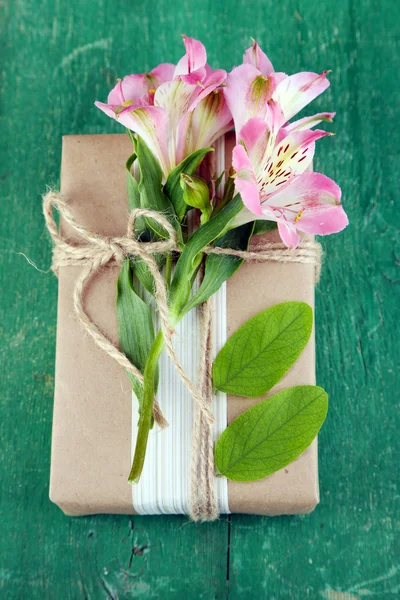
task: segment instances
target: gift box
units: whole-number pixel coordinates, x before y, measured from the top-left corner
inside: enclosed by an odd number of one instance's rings
[[[50,497],[66,514],[74,516],[101,513],[187,513],[190,460],[190,431],[193,412],[190,400],[180,388],[172,365],[166,356],[161,364],[159,402],[170,424],[169,428],[161,430],[156,426],[152,430],[143,478],[139,484],[132,486],[128,482],[137,417],[137,405],[124,370],[88,336],[75,315],[73,298],[74,288],[82,266],[61,266],[58,271],[58,309],[55,388],[50,487]],[[125,163],[133,148],[127,135],[85,135],[63,137],[61,188],[77,221],[83,226],[104,236],[121,236],[125,234],[128,216]],[[218,293],[214,305],[214,355],[226,339],[251,317],[277,303],[296,300],[314,305],[315,265],[311,263],[273,262],[246,262]],[[310,512],[319,501],[317,439],[298,459],[285,468],[259,481],[242,483],[216,477],[216,487],[220,511],[263,515],[298,514]],[[115,304],[118,266],[108,265],[99,270],[85,293],[85,306],[90,317],[109,339],[118,344]],[[313,334],[300,358],[268,395],[294,385],[315,384],[315,351]],[[215,435],[242,412],[260,400],[219,394],[213,403],[216,416]],[[197,320],[195,314],[176,331],[177,342],[181,356],[196,375]],[[233,137],[228,133],[219,144],[214,155],[218,172],[230,164]],[[61,221],[62,234],[77,244],[82,241],[70,227]],[[252,244],[256,245],[264,240],[278,240],[276,230],[253,238]]]

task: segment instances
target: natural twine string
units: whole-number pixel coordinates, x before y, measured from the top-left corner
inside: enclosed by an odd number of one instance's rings
[[[214,486],[213,428],[214,418],[212,410],[213,395],[211,377],[212,317],[211,299],[202,305],[201,320],[201,356],[205,358],[200,362],[199,384],[195,385],[185,372],[176,354],[172,340],[174,332],[170,325],[167,292],[164,280],[152,255],[179,251],[176,232],[165,216],[155,211],[139,208],[132,211],[129,216],[126,237],[106,237],[90,231],[76,221],[63,195],[52,190],[43,197],[43,211],[47,227],[54,244],[52,269],[56,274],[61,266],[81,266],[82,268],[74,289],[74,309],[80,322],[99,347],[143,384],[143,375],[115,345],[100,330],[87,313],[84,303],[84,293],[91,280],[101,268],[112,264],[119,265],[128,257],[136,256],[141,258],[154,278],[155,294],[166,349],[180,377],[195,402],[195,416],[193,428],[190,509],[190,517],[196,521],[215,520],[218,515]],[[294,262],[314,265],[318,282],[321,263],[321,246],[313,241],[303,241],[296,250],[289,250],[281,243],[263,241],[250,251],[239,251],[228,248],[206,247],[204,253],[236,256],[247,261],[268,262]],[[149,217],[158,222],[168,233],[169,239],[156,242],[139,242],[135,237],[135,225],[138,217]],[[85,242],[75,246],[59,233],[53,214],[53,208],[57,208],[63,219]],[[153,412],[155,420],[162,428],[168,425],[155,399]]]

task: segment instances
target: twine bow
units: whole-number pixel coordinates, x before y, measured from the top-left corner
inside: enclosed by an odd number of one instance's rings
[[[211,369],[212,313],[211,299],[204,303],[201,308],[201,355],[205,359],[200,363],[198,385],[194,384],[183,369],[173,346],[173,331],[170,326],[167,292],[164,281],[153,255],[180,251],[175,230],[165,216],[155,211],[141,208],[134,209],[128,217],[126,237],[110,237],[102,236],[85,228],[76,221],[63,194],[51,191],[43,197],[43,209],[46,225],[54,243],[52,269],[56,274],[61,266],[81,266],[82,270],[75,284],[73,299],[75,312],[80,322],[99,347],[142,383],[144,379],[142,373],[129,360],[100,330],[87,313],[83,300],[86,287],[101,268],[110,265],[120,265],[128,257],[139,256],[147,266],[154,279],[156,301],[166,348],[179,375],[195,402],[195,416],[193,425],[190,509],[190,515],[193,520],[213,520],[219,516],[214,487],[213,427]],[[321,262],[321,246],[313,241],[303,241],[299,248],[291,252],[282,242],[263,242],[250,251],[240,251],[227,248],[208,247],[203,250],[207,254],[232,255],[248,261],[269,262],[292,262],[314,264],[318,282]],[[135,225],[138,217],[151,217],[168,232],[168,239],[155,242],[139,242],[135,237]],[[53,208],[57,208],[63,219],[84,241],[78,245],[74,245],[59,233],[53,214]],[[155,420],[160,427],[166,427],[167,423],[155,398],[153,410]]]

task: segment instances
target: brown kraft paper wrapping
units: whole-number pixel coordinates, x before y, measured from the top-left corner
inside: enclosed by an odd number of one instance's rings
[[[59,284],[55,390],[50,484],[50,497],[68,516],[102,513],[133,514],[131,487],[127,480],[130,467],[131,445],[131,388],[123,369],[99,348],[78,322],[73,309],[73,290],[80,267],[62,267],[59,271]],[[102,135],[68,136],[63,138],[61,189],[68,199],[76,219],[84,226],[103,235],[116,236],[125,234],[128,215],[127,203],[125,163],[132,150],[128,135]],[[227,283],[227,301],[228,337],[253,315],[279,302],[295,300],[304,301],[314,307],[314,266],[309,264],[271,262],[267,263],[245,263]],[[309,513],[319,501],[317,447],[316,440],[301,456],[286,468],[260,481],[248,483],[228,482],[229,505],[231,512],[267,515]],[[93,320],[110,339],[117,343],[117,327],[115,309],[115,296],[118,267],[106,267],[94,279],[85,296],[86,307]],[[313,335],[306,348],[294,366],[268,395],[290,386],[315,383],[315,349]],[[259,400],[228,396],[228,422]],[[228,133],[226,157],[229,165],[232,136]],[[74,235],[64,227],[63,232],[75,239]],[[266,235],[276,240],[274,232]]]

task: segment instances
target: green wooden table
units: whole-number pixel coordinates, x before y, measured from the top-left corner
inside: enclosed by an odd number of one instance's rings
[[[400,20],[400,5],[394,0],[344,0],[195,2],[171,0],[148,2],[109,0],[60,2],[53,0],[6,0],[1,3],[2,106],[1,123],[2,139],[0,223],[1,291],[1,440],[2,444],[0,597],[9,599],[238,598],[354,600],[360,598],[396,598],[400,596],[400,569],[395,559],[399,517],[396,513],[399,446],[398,373],[399,236],[398,160],[400,140],[397,113],[400,59],[396,29]],[[92,106],[95,99],[103,99],[119,75],[147,70],[164,60],[176,61],[182,53],[180,32],[202,39],[208,48],[211,64],[226,68],[239,62],[252,34],[264,47],[278,70],[290,71],[331,69],[331,87],[313,108],[337,111],[335,140],[319,145],[315,167],[340,182],[351,225],[344,233],[323,240],[326,256],[322,280],[317,292],[318,382],[330,392],[330,415],[320,437],[321,504],[311,516],[268,519],[235,515],[212,524],[196,525],[181,517],[148,517],[104,516],[70,519],[48,501],[48,492],[56,320],[57,280],[47,271],[52,257],[41,214],[41,195],[48,185],[58,185],[62,134],[120,132],[119,127]],[[44,271],[35,271],[20,253],[25,254]]]

